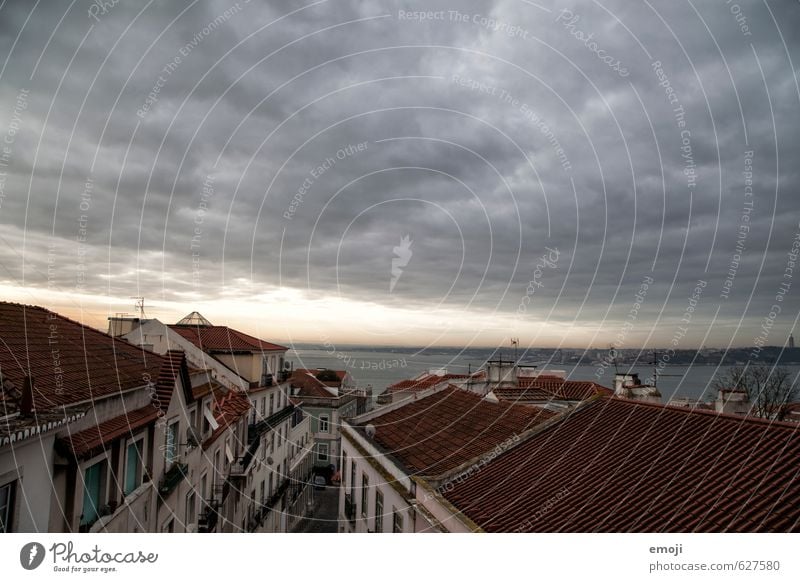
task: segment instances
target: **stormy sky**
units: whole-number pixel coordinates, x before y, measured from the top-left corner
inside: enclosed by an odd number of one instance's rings
[[[495,346],[517,336],[523,345],[623,347],[783,345],[799,318],[800,274],[792,255],[800,243],[800,85],[800,3],[731,1],[473,2],[316,1],[104,2],[2,2],[0,14],[0,286],[5,299],[44,305],[103,328],[107,314],[133,311],[133,295],[146,297],[147,314],[170,322],[197,308],[214,323],[236,325],[270,340]]]

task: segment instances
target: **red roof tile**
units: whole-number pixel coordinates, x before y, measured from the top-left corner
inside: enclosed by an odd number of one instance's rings
[[[290,387],[299,389],[298,396],[302,397],[325,398],[337,398],[336,394],[327,388],[325,384],[316,378],[313,374],[306,370],[298,369],[294,373],[290,379]]]
[[[203,443],[203,448],[206,449],[221,435],[231,426],[236,424],[240,419],[247,415],[252,406],[250,401],[245,393],[238,391],[229,391],[227,394],[216,400],[212,410],[215,419],[219,425]]]
[[[5,411],[15,410],[25,375],[34,377],[34,408],[38,411],[89,401],[146,385],[149,378],[155,381],[161,371],[165,358],[40,307],[0,302],[0,375],[14,384],[13,388],[6,383],[0,391]]]
[[[72,434],[61,439],[66,446],[67,452],[78,458],[87,458],[103,450],[107,444],[116,439],[126,435],[131,435],[134,431],[155,421],[159,415],[159,409],[152,405],[148,405],[139,409],[131,411],[101,423],[100,424]]]
[[[479,472],[448,490],[444,497],[485,530],[493,532],[529,531],[546,532],[768,532],[800,531],[800,428],[796,425],[604,397],[585,404],[491,461]]]
[[[438,375],[430,374],[420,378],[403,380],[391,385],[387,387],[386,393],[401,392],[417,392],[422,391],[452,379],[461,379],[468,378],[468,375],[458,374],[450,374]]]
[[[376,433],[372,440],[382,447],[386,453],[401,463],[409,472],[432,476],[441,474],[479,457],[537,424],[553,417],[555,413],[541,409],[504,403],[489,402],[477,395],[455,387],[447,388],[376,417],[364,423],[375,427]]]
[[[521,377],[518,381],[519,387],[499,388],[495,390],[495,395],[499,398],[512,401],[520,399],[536,399],[540,396],[545,396],[545,399],[553,399],[578,401],[585,400],[599,394],[606,395],[611,395],[613,391],[594,382],[566,380],[560,377],[543,375],[536,377]]]
[[[168,327],[204,351],[220,352],[283,351],[289,350],[285,347],[258,339],[243,332],[223,326],[168,325]]]

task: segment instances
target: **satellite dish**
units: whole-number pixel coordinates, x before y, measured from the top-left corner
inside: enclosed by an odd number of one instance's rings
[[[373,424],[369,424],[365,426],[365,431],[368,438],[372,438],[374,437],[376,433],[376,429],[374,425]]]
[[[274,462],[273,458],[270,456],[268,456],[266,460],[269,465],[272,465]]]

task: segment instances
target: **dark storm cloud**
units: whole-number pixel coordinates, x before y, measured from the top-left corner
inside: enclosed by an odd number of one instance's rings
[[[656,2],[652,3],[384,2],[257,3],[239,2],[118,3],[93,19],[85,0],[64,15],[61,4],[42,2],[32,11],[26,2],[6,3],[0,11],[0,51],[9,58],[1,79],[3,133],[9,125],[20,88],[30,90],[4,179],[0,257],[7,282],[72,290],[78,263],[85,269],[85,291],[127,297],[131,287],[148,296],[181,301],[189,291],[208,299],[231,293],[230,281],[250,280],[242,295],[279,284],[391,306],[425,308],[446,297],[447,306],[514,314],[546,246],[561,252],[529,310],[562,322],[620,320],[645,275],[657,282],[643,310],[650,322],[675,322],[685,311],[686,296],[698,279],[709,281],[700,311],[708,321],[720,306],[719,320],[733,326],[743,317],[748,330],[736,341],[746,343],[773,303],[798,226],[798,85],[800,5],[793,3],[724,3]],[[413,239],[411,258],[392,294],[389,290],[393,252],[405,235]],[[749,229],[728,296],[721,296],[743,224]],[[783,303],[782,339],[798,310],[798,288]],[[745,151],[753,151],[754,197],[744,197]],[[711,335],[711,343],[728,341],[727,332]],[[76,239],[84,233],[87,246],[81,251]]]

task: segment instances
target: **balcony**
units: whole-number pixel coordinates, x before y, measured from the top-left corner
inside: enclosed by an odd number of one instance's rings
[[[353,502],[350,494],[345,494],[344,508],[345,516],[350,523],[355,523],[356,515],[356,507],[354,502]]]
[[[165,473],[159,484],[159,494],[163,497],[168,496],[188,474],[188,464],[175,462]]]
[[[220,503],[217,499],[213,498],[206,502],[204,511],[199,515],[198,522],[198,531],[204,533],[213,532],[219,519],[219,511]]]
[[[268,430],[276,427],[281,422],[293,414],[295,408],[293,404],[288,404],[287,406],[268,417],[254,423],[249,424],[248,429],[248,435],[251,440],[262,434]]]
[[[236,458],[230,466],[230,477],[233,479],[239,479],[246,478],[249,469],[261,443],[260,433],[253,433],[247,449],[244,455]]]

